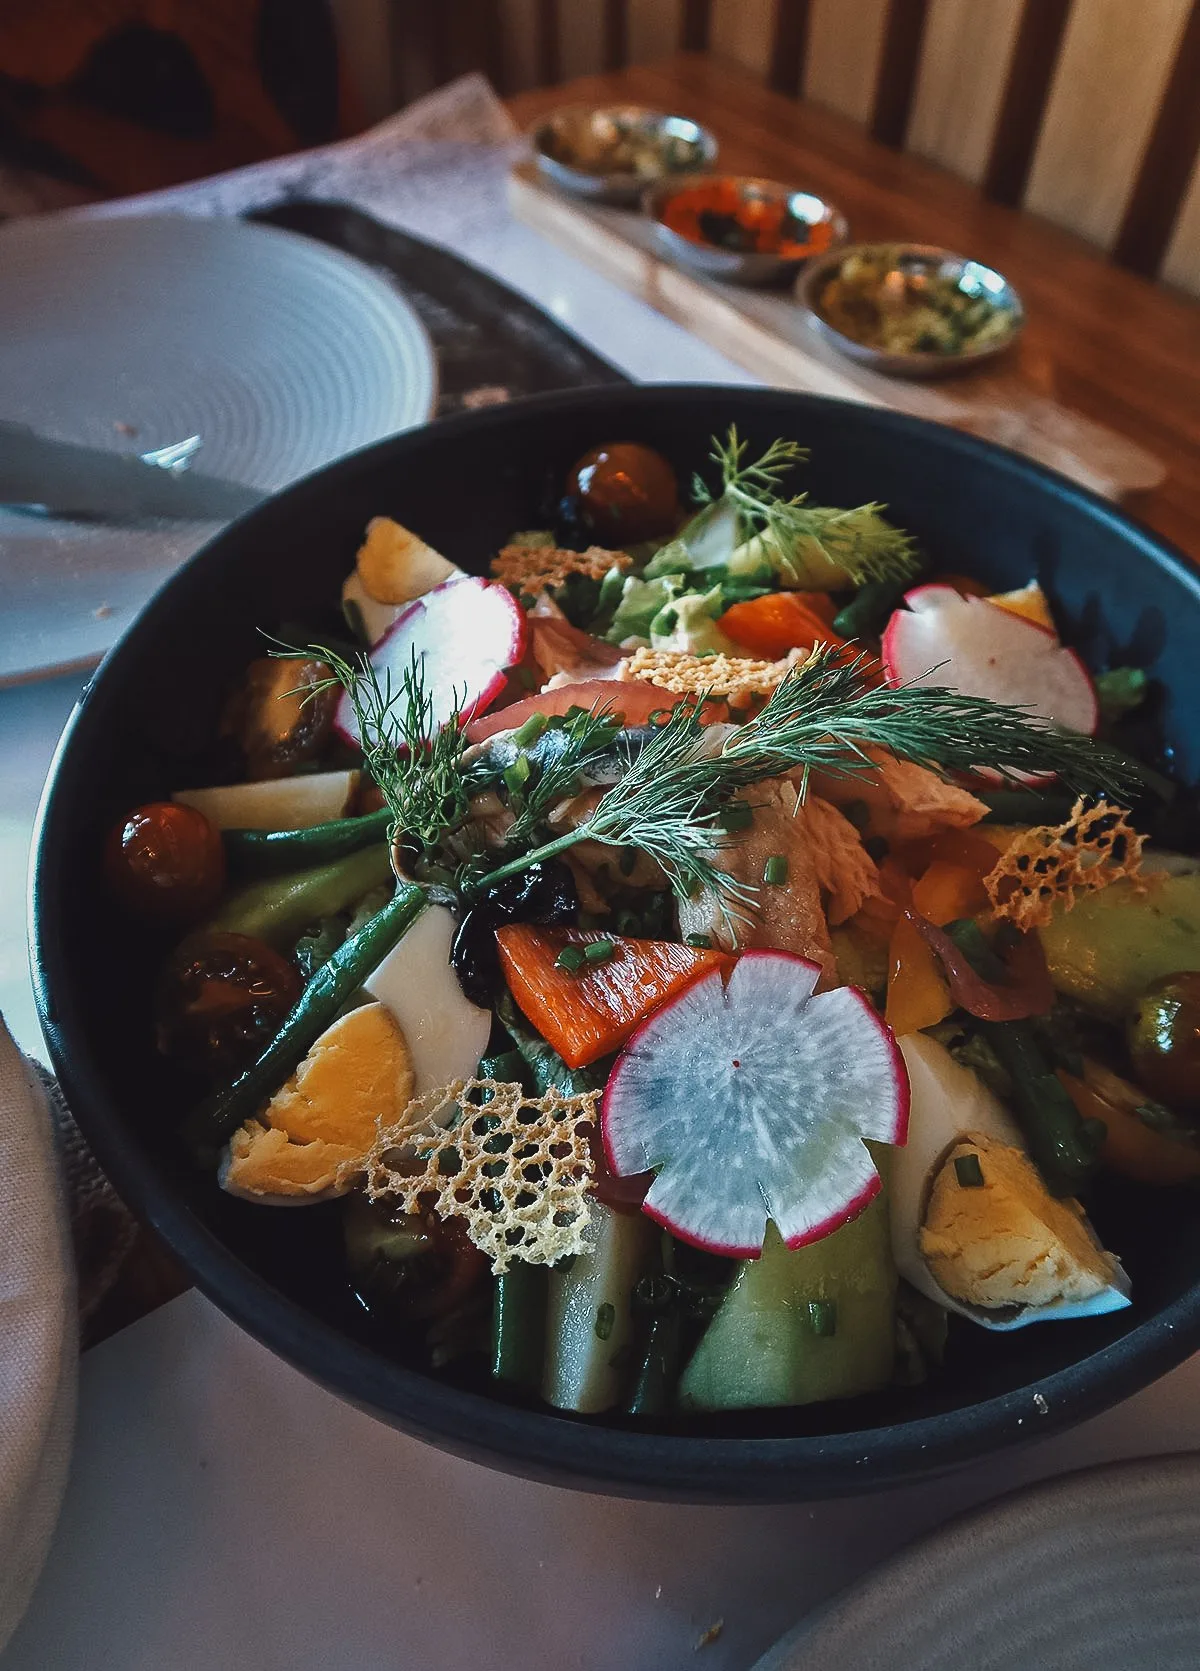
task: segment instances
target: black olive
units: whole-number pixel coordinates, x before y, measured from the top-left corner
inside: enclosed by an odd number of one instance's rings
[[[579,908],[575,879],[568,865],[557,858],[538,862],[482,891],[460,922],[452,943],[450,960],[465,996],[479,1007],[489,1008],[502,979],[494,929],[508,922],[525,922],[548,926],[574,921]]]

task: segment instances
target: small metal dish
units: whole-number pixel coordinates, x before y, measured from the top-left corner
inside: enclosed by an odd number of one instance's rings
[[[762,178],[699,174],[679,180],[665,181],[645,193],[642,206],[654,222],[658,244],[674,261],[715,278],[746,285],[765,286],[787,282],[808,259],[844,242],[848,230],[846,220],[834,206],[814,194]],[[768,247],[737,247],[755,236]]]
[[[536,124],[529,134],[539,171],[554,184],[576,195],[616,203],[637,204],[647,186],[666,177],[710,167],[717,156],[717,142],[711,132],[687,118],[634,105],[592,106],[575,105],[558,108]]]
[[[1026,320],[1021,299],[1008,280],[994,269],[938,246],[904,243],[847,245],[812,263],[798,278],[795,295],[810,313],[809,325],[846,356],[887,374],[917,378],[933,378],[962,371],[985,362],[1008,350],[1019,336]],[[824,298],[829,286],[853,257],[878,261],[882,269],[876,288],[881,293],[893,286],[903,307],[910,293],[933,280],[951,281],[956,291],[971,300],[986,301],[1001,318],[1003,328],[980,343],[967,340],[961,347],[949,350],[937,347],[888,350],[857,339],[831,323]]]

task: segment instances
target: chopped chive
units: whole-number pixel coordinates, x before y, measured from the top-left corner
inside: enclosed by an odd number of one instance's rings
[[[607,938],[603,938],[589,943],[585,946],[583,955],[587,962],[593,964],[600,964],[609,960],[613,955],[615,948],[613,941]]]
[[[717,822],[727,834],[748,829],[753,823],[753,808],[743,802],[731,802],[721,809]]]
[[[789,867],[787,858],[781,855],[771,855],[766,861],[763,873],[763,884],[777,886],[785,884],[787,880]]]
[[[561,949],[555,960],[555,966],[575,973],[584,965],[585,957],[583,949],[577,945],[568,944]]]
[[[527,756],[522,754],[503,771],[503,780],[506,786],[512,794],[519,794],[531,775],[531,767]]]
[[[622,875],[629,876],[636,867],[638,855],[636,850],[632,848],[623,848],[618,861],[618,867]]]
[[[808,1317],[809,1325],[814,1335],[826,1338],[835,1336],[837,1325],[837,1309],[836,1302],[831,1300],[815,1300],[808,1303]]]
[[[712,940],[710,935],[703,933],[692,933],[685,936],[685,944],[697,949],[712,949]]]
[[[958,1183],[963,1188],[978,1188],[984,1186],[984,1178],[978,1154],[969,1153],[955,1157],[954,1166]]]
[[[612,1333],[615,1321],[615,1306],[610,1302],[604,1302],[597,1308],[594,1327],[595,1334],[601,1340],[608,1340]]]
[[[512,736],[512,743],[519,748],[529,747],[537,741],[546,729],[547,725],[547,717],[540,712],[533,712]]]

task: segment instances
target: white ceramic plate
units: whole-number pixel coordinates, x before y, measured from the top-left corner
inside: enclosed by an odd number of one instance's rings
[[[1200,1663],[1200,1456],[1189,1455],[1123,1463],[1081,1472],[1016,1494],[954,1523],[895,1558],[794,1631],[758,1662],[753,1671],[991,1671],[1194,1671]]]
[[[21,422],[64,440],[138,453],[199,433],[204,442],[195,467],[272,492],[348,452],[427,419],[433,406],[436,376],[432,349],[418,317],[390,282],[339,251],[291,233],[232,220],[163,216],[104,219],[73,216],[12,221],[0,228],[0,419]],[[213,524],[169,523],[122,528],[43,519],[0,510],[0,684],[97,661],[160,582],[215,531]]]

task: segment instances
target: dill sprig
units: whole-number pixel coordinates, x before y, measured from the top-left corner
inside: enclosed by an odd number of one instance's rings
[[[1023,774],[1054,773],[1071,793],[1131,793],[1141,783],[1141,771],[1128,757],[1084,734],[1060,729],[1023,710],[934,684],[878,685],[878,662],[866,654],[840,661],[837,648],[825,646],[784,680],[758,716],[733,733],[721,757],[729,772],[747,782],[800,767],[846,775],[877,770],[869,749],[926,767],[940,775],[988,767],[1015,781]]]
[[[716,751],[691,705],[680,704],[590,816],[574,829],[497,868],[483,882],[499,879],[584,840],[638,848],[656,858],[677,894],[690,898],[698,888],[712,889],[734,914],[753,892],[720,868],[716,858],[727,843],[720,816],[732,795],[764,779],[801,768],[804,789],[813,770],[848,776],[878,771],[874,752],[910,761],[941,774],[988,765],[1008,778],[1021,773],[1054,772],[1071,792],[1121,794],[1136,787],[1140,773],[1126,757],[1081,734],[1058,730],[1020,710],[930,684],[888,688],[875,683],[878,664],[865,654],[846,662],[829,646],[792,671],[756,718],[732,731]]]
[[[722,472],[722,490],[719,497],[736,515],[739,540],[742,544],[758,535],[767,554],[789,582],[801,584],[805,575],[805,553],[843,570],[857,586],[871,580],[901,580],[917,573],[922,564],[912,536],[884,520],[882,503],[872,502],[846,510],[811,504],[806,493],[785,497],[782,491],[783,478],[794,465],[807,459],[808,453],[796,443],[776,440],[758,460],[747,460],[748,445],[732,425],[724,443],[714,437],[712,458]],[[697,476],[695,490],[701,503],[713,503],[713,496]]]
[[[613,748],[621,734],[622,719],[609,702],[588,710],[581,707],[567,714],[554,733],[548,733],[541,747],[534,746],[534,761],[527,780],[515,787],[507,776],[509,808],[515,818],[506,838],[504,846],[516,849],[542,837],[547,817],[555,807],[578,793],[585,773]],[[554,746],[545,746],[552,737]]]
[[[691,897],[704,888],[713,891],[734,909],[753,893],[720,868],[712,856],[730,843],[718,820],[733,788],[715,768],[712,745],[691,704],[678,704],[587,819],[572,829],[523,854],[517,855],[483,877],[477,886],[486,886],[587,839],[614,848],[639,849],[658,862],[678,896]]]
[[[353,710],[365,768],[379,790],[394,821],[393,835],[402,835],[428,857],[470,818],[470,789],[461,767],[466,743],[457,706],[444,724],[435,725],[433,701],[415,651],[397,682],[388,668],[381,677],[365,650],[350,658],[326,646],[313,644],[303,649],[286,647],[271,653],[284,659],[315,657],[330,666],[331,676],[308,687],[310,697],[330,688],[344,690]]]

